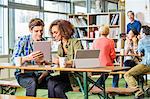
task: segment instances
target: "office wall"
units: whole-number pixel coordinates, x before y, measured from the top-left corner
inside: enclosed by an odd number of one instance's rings
[[[125,0],[125,5],[126,19],[126,25],[129,21],[129,20],[127,16],[127,11],[131,10],[135,12],[136,19],[138,19],[142,24],[143,25],[150,25],[150,0]]]

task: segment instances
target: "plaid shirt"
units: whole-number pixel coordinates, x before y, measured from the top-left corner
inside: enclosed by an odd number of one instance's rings
[[[20,37],[16,43],[15,45],[13,54],[11,60],[14,65],[15,65],[15,57],[22,56],[20,57],[26,56],[33,52],[33,40],[31,36],[32,35],[25,35],[27,36]],[[26,62],[22,65],[35,65],[35,62],[33,61],[28,61],[30,62]],[[20,74],[20,70],[17,69],[15,73],[15,75],[16,75]],[[42,41],[46,39],[42,38]]]

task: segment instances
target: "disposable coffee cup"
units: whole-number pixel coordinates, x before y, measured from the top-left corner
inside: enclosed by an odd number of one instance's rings
[[[120,52],[121,55],[124,55],[125,54],[125,50],[123,49],[121,49]]]
[[[59,57],[59,64],[60,68],[64,68],[65,67],[66,57]]]
[[[15,65],[17,66],[21,66],[22,64],[22,57],[16,57],[15,60]]]

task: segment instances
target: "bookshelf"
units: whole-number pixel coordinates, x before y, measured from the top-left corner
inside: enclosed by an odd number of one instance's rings
[[[108,24],[110,28],[110,35],[109,33],[108,37],[114,39],[115,41],[116,42],[119,37],[120,33],[125,32],[125,13],[123,12],[105,12],[101,13],[96,13],[92,14],[94,13],[82,14],[70,14],[69,17],[69,21],[74,25],[75,29],[75,37],[82,41],[82,43],[84,47],[84,49],[90,49],[90,48],[92,44],[93,40],[99,37],[99,34],[98,29],[99,29],[101,25],[106,24]]]

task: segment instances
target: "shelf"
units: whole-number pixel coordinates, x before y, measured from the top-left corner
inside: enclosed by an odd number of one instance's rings
[[[105,13],[101,12],[103,13],[95,13],[79,14],[70,14],[69,17],[70,22],[74,25],[76,29],[75,30],[76,34],[75,37],[76,37],[80,40],[82,41],[82,46],[83,44],[84,48],[89,49],[92,45],[93,40],[94,40],[99,37],[99,28],[104,24],[110,25],[109,26],[110,29],[108,37],[114,40],[115,42],[115,46],[116,44],[116,43],[119,37],[120,33],[126,32],[125,31],[125,19],[124,12],[103,12]]]
[[[69,16],[87,16],[87,14],[69,14]]]
[[[89,26],[73,26],[76,28],[87,28]]]
[[[110,28],[119,28],[121,26],[119,25],[109,25]]]
[[[90,25],[87,27],[100,27],[100,25]]]
[[[87,38],[78,38],[78,40],[95,40],[97,38],[89,38],[85,37]]]

